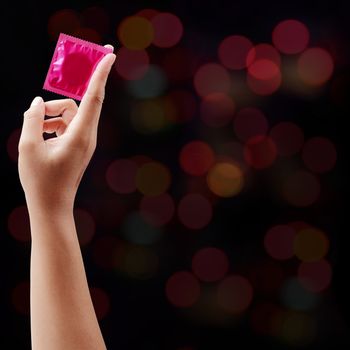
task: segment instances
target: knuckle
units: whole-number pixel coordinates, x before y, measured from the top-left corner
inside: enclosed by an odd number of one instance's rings
[[[103,104],[104,98],[104,94],[100,93],[88,93],[88,96],[92,104],[99,106]]]
[[[76,103],[73,99],[69,98],[70,99],[66,99],[66,104],[73,109],[77,109],[78,107]]]

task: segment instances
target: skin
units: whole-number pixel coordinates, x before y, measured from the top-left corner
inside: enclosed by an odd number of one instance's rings
[[[87,90],[79,106],[71,99],[56,100],[44,102],[41,97],[36,97],[24,115],[22,131],[18,147],[19,151],[18,167],[20,180],[24,191],[29,213],[32,240],[31,255],[30,280],[31,333],[33,350],[106,349],[93,306],[86,277],[73,215],[74,203],[78,187],[85,170],[88,165],[96,147],[98,124],[104,97],[105,84],[115,59],[115,54],[108,54],[99,63],[91,79]],[[43,139],[43,132],[56,132],[57,137],[46,140]],[[57,117],[45,121],[45,115]]]

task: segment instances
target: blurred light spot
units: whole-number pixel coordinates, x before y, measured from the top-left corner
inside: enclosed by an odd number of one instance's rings
[[[333,73],[334,65],[333,60],[329,53],[325,50],[321,48],[309,48],[301,54],[298,60],[298,72],[301,79],[305,84],[313,86],[318,86],[323,84],[327,82],[331,77]]]
[[[232,275],[227,277],[219,283],[217,291],[217,300],[219,305],[226,311],[230,313],[240,313],[246,310],[251,303],[253,298],[253,289],[251,285],[247,279],[241,276],[237,275]]]
[[[90,293],[91,297],[94,307],[97,318],[99,320],[103,319],[108,313],[110,309],[110,298],[106,292],[103,289],[95,287],[91,287],[93,288],[90,288]]]
[[[260,60],[256,60],[248,67],[248,71],[251,76],[256,79],[261,80],[269,80],[273,79],[280,73],[279,68],[273,61],[266,59],[258,59]]]
[[[261,60],[268,60],[274,62],[279,68],[281,64],[281,57],[279,53],[272,45],[268,44],[258,44],[249,50],[247,57],[247,61],[246,63],[248,67],[255,62]]]
[[[18,283],[14,289],[12,291],[11,296],[11,300],[14,307],[17,312],[24,315],[29,315],[30,313],[30,283],[27,281],[23,281],[19,283]]]
[[[140,280],[144,280],[149,279],[153,277],[157,271],[159,263],[159,259],[151,249],[147,247],[141,246],[132,245],[127,249],[122,266],[124,270],[130,277],[135,278]]]
[[[245,144],[244,149],[244,155],[246,163],[254,168],[258,169],[262,169],[267,168],[272,165],[276,158],[277,154],[276,145],[270,137],[262,135],[258,135],[250,138]]]
[[[292,258],[294,255],[294,248],[293,250],[294,239],[296,234],[295,230],[291,227],[287,225],[278,225],[269,229],[266,234],[264,238],[264,246],[268,254],[275,259],[280,260],[286,260]]]
[[[118,37],[123,46],[133,50],[141,50],[146,48],[152,43],[154,36],[154,30],[152,25],[149,20],[143,17],[135,16],[131,16],[126,18],[119,24],[117,32]]]
[[[140,213],[144,220],[150,224],[154,226],[159,227],[164,225],[168,223],[172,218],[174,214],[175,210],[175,206],[173,198],[169,194],[165,193],[158,196],[148,197],[143,197],[140,203]]]
[[[200,176],[205,174],[214,163],[215,156],[214,152],[210,146],[206,143],[202,141],[191,141],[184,146],[181,150],[179,158],[181,167],[185,172],[191,175],[196,176]]]
[[[263,112],[258,109],[254,107],[247,107],[239,110],[236,115],[233,122],[234,124],[234,130],[238,138],[243,141],[247,141],[249,139],[254,136],[260,135],[264,135],[267,133],[269,125],[267,120]]]
[[[305,142],[302,152],[302,158],[307,168],[312,171],[318,173],[323,173],[329,171],[334,168],[337,158],[337,154],[336,149],[334,145],[328,138],[322,137],[313,137]]]
[[[22,242],[26,242],[31,240],[30,224],[28,210],[26,206],[20,206],[13,209],[8,218],[8,229],[11,235],[17,240]]]
[[[95,227],[96,229],[95,221],[91,214],[86,210],[81,208],[74,208],[74,216],[77,233],[79,241],[81,245],[85,245],[89,243],[93,237],[95,233]]]
[[[224,93],[228,93],[231,86],[231,82],[230,77],[226,69],[220,65],[215,63],[209,63],[203,65],[199,68],[195,74],[194,79],[194,84],[197,94],[203,97],[211,93],[218,92]]]
[[[166,51],[162,66],[168,78],[173,81],[177,82],[186,80],[192,77],[194,74],[197,63],[197,59],[194,55],[189,49],[181,47],[176,47],[172,49]]]
[[[86,9],[82,12],[81,16],[82,20],[82,24],[86,27],[94,29],[100,36],[100,37],[106,35],[109,29],[109,25],[110,21],[108,13],[102,8],[97,6],[93,6]]]
[[[274,142],[277,148],[277,153],[282,156],[290,156],[295,154],[300,151],[303,145],[304,139],[304,134],[300,127],[295,124],[291,122],[281,122],[272,127],[270,132],[270,136]]]
[[[274,261],[267,260],[269,261],[258,261],[249,274],[249,278],[255,290],[268,295],[275,295],[281,286],[284,279],[284,273],[281,266]]]
[[[175,273],[167,280],[165,289],[166,295],[170,303],[177,307],[189,307],[193,305],[198,299],[201,291],[199,282],[192,273],[185,271],[180,271]]]
[[[163,12],[165,13],[160,13],[151,18],[151,22],[153,26],[154,30],[154,35],[153,44],[159,47],[166,48],[171,47],[177,44],[180,40],[183,34],[183,25],[178,17],[171,13]]]
[[[178,215],[179,219],[183,225],[190,229],[199,229],[203,228],[208,225],[212,218],[212,207],[209,201],[203,196],[199,194],[186,194],[181,200],[178,206]]]
[[[78,14],[74,11],[70,9],[63,9],[58,11],[51,15],[48,21],[48,31],[49,35],[52,40],[56,40],[61,32],[69,35],[73,35],[73,34],[80,26],[80,20]]]
[[[146,196],[156,196],[161,194],[167,191],[170,185],[171,181],[171,175],[167,167],[165,167],[162,163],[156,162],[148,162],[140,167],[137,173],[136,178],[136,183],[138,190]]]
[[[13,130],[8,138],[6,146],[7,146],[7,152],[9,156],[12,161],[17,162],[18,160],[18,146],[21,133],[21,128],[18,128]]]
[[[220,156],[217,156],[217,158],[225,156],[231,158],[231,162],[235,163],[239,165],[243,173],[246,173],[247,170],[243,155],[243,146],[240,142],[236,141],[228,141],[218,145],[219,147],[218,152]]]
[[[134,161],[127,159],[116,159],[109,165],[106,174],[106,180],[110,188],[114,191],[118,193],[125,194],[134,192],[136,189],[136,176],[138,168],[136,163]]]
[[[91,28],[83,27],[79,27],[74,31],[73,36],[77,37],[81,39],[95,43],[101,43],[101,37],[99,33],[95,30]]]
[[[307,262],[312,262],[317,261],[325,257],[328,252],[329,248],[329,241],[327,237],[321,230],[312,228],[307,228],[298,232],[294,240],[294,252],[297,257],[301,260]]]
[[[274,29],[272,35],[272,40],[275,47],[280,51],[286,54],[296,54],[301,52],[306,49],[309,41],[309,32],[306,26],[301,22],[297,20],[290,19],[280,22]]]
[[[283,183],[282,194],[285,200],[291,204],[298,207],[305,207],[311,205],[319,199],[320,193],[320,186],[319,179],[314,175],[306,171],[302,170],[298,170],[288,176]]]
[[[233,117],[235,109],[235,105],[232,99],[228,95],[221,93],[212,93],[203,97],[201,102],[200,109],[201,117],[205,124],[211,127],[222,127],[230,123]]]
[[[322,260],[311,262],[303,262],[299,265],[298,272],[298,278],[301,284],[308,290],[312,292],[320,292],[326,289],[330,285],[332,277],[332,269],[328,261],[322,259]]]
[[[207,176],[207,183],[210,190],[217,195],[221,197],[231,197],[236,195],[242,190],[244,183],[244,179],[242,171],[238,165],[232,162],[217,162],[210,170]]]
[[[281,328],[278,336],[290,345],[301,347],[308,345],[313,342],[315,335],[316,329],[316,325],[314,319],[308,314],[297,311],[287,311],[281,321]]]
[[[141,166],[145,164],[153,161],[152,158],[149,157],[145,155],[135,155],[129,158],[139,166]]]
[[[194,95],[190,92],[186,90],[172,90],[164,97],[165,103],[165,111],[167,119],[175,123],[182,123],[187,122],[192,119],[195,114],[197,106],[196,101]]]
[[[145,19],[151,20],[155,15],[159,14],[159,11],[150,8],[146,8],[136,13],[137,16],[147,18]]]
[[[104,236],[98,236],[96,240],[93,241],[93,245],[92,254],[93,259],[96,264],[101,267],[107,269],[113,268],[115,265],[115,254],[121,245],[119,240],[114,236],[110,235],[106,235]]]
[[[229,267],[229,262],[225,252],[220,249],[212,247],[203,248],[196,252],[192,259],[192,269],[196,276],[201,280],[205,282],[212,282],[217,281],[221,279],[225,276],[228,271]]]
[[[149,66],[149,58],[148,53],[144,50],[130,50],[122,46],[118,51],[117,55],[118,55],[117,63],[115,64],[115,68],[119,75],[123,78],[127,80],[138,80],[142,78],[148,70]]]
[[[154,65],[150,65],[146,73],[140,79],[128,81],[127,84],[128,91],[135,97],[140,98],[149,98],[156,97],[162,94],[166,87],[167,83],[166,78],[163,71],[159,67]]]
[[[233,69],[244,69],[247,64],[247,58],[248,52],[252,49],[253,45],[249,39],[243,36],[237,35],[233,35],[224,39],[220,44],[218,51],[218,55],[221,62],[226,68]]]
[[[131,115],[130,114],[131,121],[136,131],[143,134],[150,134],[158,132],[165,128],[170,123],[166,119],[164,107],[164,102],[158,98],[149,99],[138,101],[132,106]]]
[[[314,294],[304,288],[295,277],[287,280],[282,288],[281,293],[281,298],[284,305],[292,309],[297,310],[308,310],[312,309],[318,304],[319,298]]]
[[[247,82],[248,86],[252,92],[258,95],[265,96],[270,95],[277,91],[281,85],[282,79],[280,70],[278,70],[274,76],[271,79],[265,80],[258,79],[253,76],[248,72],[247,77]]]
[[[143,218],[140,214],[136,212],[131,212],[128,216],[124,222],[121,229],[124,236],[128,241],[136,244],[145,245],[153,244],[155,242],[159,239],[161,235],[161,231],[157,228],[154,227]]]

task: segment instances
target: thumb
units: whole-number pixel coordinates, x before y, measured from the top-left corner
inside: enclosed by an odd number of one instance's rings
[[[23,125],[22,130],[21,136],[21,140],[24,141],[38,142],[43,140],[42,133],[43,135],[43,126],[45,114],[45,106],[44,102],[42,98],[38,96],[34,98],[29,109],[24,113]]]

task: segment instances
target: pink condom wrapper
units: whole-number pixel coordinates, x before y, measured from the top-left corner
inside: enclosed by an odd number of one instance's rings
[[[43,89],[60,94],[67,97],[81,100],[87,88],[92,75],[99,61],[107,54],[113,52],[112,49],[68,35],[61,33],[58,39],[51,63],[44,83]]]

